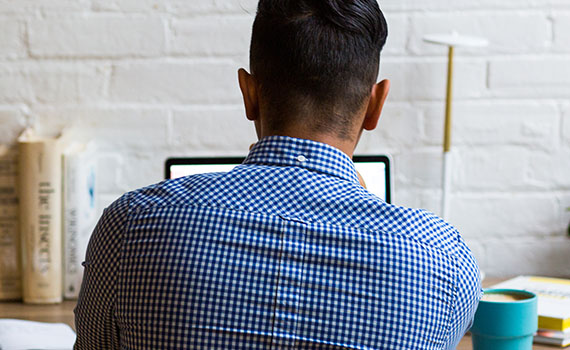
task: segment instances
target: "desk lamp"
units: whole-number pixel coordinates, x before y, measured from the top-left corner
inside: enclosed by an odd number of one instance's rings
[[[448,47],[448,60],[447,83],[446,104],[443,149],[442,178],[442,191],[441,214],[444,220],[448,220],[449,208],[449,194],[451,171],[451,159],[450,155],[451,147],[452,117],[453,68],[454,47],[484,47],[488,45],[487,39],[460,35],[455,31],[450,34],[445,34],[427,35],[422,39],[426,42],[439,45],[443,45]]]

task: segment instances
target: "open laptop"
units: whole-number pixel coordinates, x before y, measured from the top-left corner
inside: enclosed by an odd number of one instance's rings
[[[386,203],[391,203],[392,198],[391,193],[391,169],[389,156],[383,155],[368,155],[366,156],[354,156],[353,158],[356,168],[363,178],[367,186],[368,191],[383,199]],[[201,158],[170,158],[165,161],[165,179],[171,179],[196,174],[214,172],[227,172],[237,165],[241,164],[246,159],[243,157],[206,157]]]

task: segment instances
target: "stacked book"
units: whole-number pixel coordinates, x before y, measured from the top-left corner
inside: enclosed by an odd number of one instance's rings
[[[520,289],[529,291],[538,295],[538,325],[539,329],[533,342],[556,345],[563,347],[570,345],[570,280],[535,276],[520,276],[494,286],[492,288]]]
[[[44,304],[61,302],[63,298],[77,298],[82,278],[82,265],[88,240],[97,219],[95,200],[95,159],[91,147],[69,142],[61,138],[42,138],[30,130],[26,130],[19,139],[17,148],[0,147],[0,300],[22,300],[27,303]]]

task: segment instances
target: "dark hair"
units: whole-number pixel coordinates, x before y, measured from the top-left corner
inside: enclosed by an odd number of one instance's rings
[[[302,122],[320,131],[331,132],[346,136],[347,126],[352,125],[353,117],[370,95],[371,89],[378,76],[380,53],[387,37],[387,24],[376,0],[260,0],[253,29],[250,53],[250,67],[261,87],[261,93],[265,98],[272,112],[271,123],[273,129],[279,130],[290,122]],[[304,116],[311,120],[292,120],[297,116]]]

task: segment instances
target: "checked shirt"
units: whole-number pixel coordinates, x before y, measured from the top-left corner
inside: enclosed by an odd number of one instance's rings
[[[126,194],[105,210],[91,238],[86,257],[84,280],[76,309],[77,349],[447,349],[453,349],[470,325],[481,293],[478,267],[467,246],[455,229],[431,213],[388,204],[360,187],[352,160],[336,148],[317,142],[273,135],[258,142],[243,163],[227,173],[211,173],[170,180]]]

